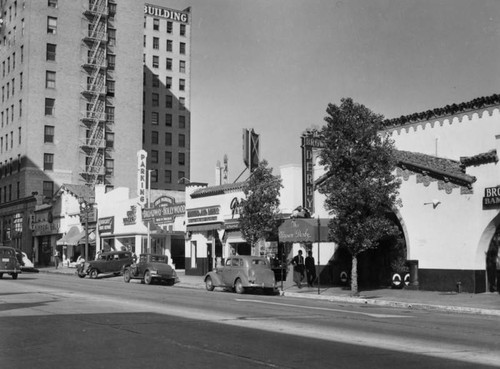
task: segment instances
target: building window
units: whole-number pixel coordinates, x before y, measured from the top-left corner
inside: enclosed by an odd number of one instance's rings
[[[153,125],[158,125],[159,117],[159,113],[157,112],[152,112],[152,117],[151,121]]]
[[[179,181],[185,178],[185,172],[183,171],[179,171],[178,174],[178,181],[181,182]]]
[[[23,88],[23,73],[21,72],[19,76],[19,86],[20,92]]]
[[[155,74],[153,74],[152,77],[152,85],[154,88],[158,88],[159,86],[159,76]]]
[[[159,94],[155,93],[153,93],[152,96],[152,106],[157,107],[159,106]]]
[[[180,115],[179,117],[178,115],[179,124],[179,128],[181,129],[185,129],[186,127],[186,117],[182,115]]]
[[[44,160],[43,167],[44,171],[52,171],[53,169],[54,155],[52,154],[45,153],[44,156]]]
[[[151,182],[153,182],[157,183],[158,181],[158,171],[157,169],[153,169],[151,173]]]
[[[47,17],[47,33],[50,34],[56,34],[57,28],[57,18],[55,17]]]
[[[156,150],[151,150],[151,163],[155,163],[154,164],[158,163],[158,151]]]
[[[56,72],[50,71],[46,71],[46,86],[44,87],[54,89],[56,86]]]
[[[171,183],[172,181],[172,174],[171,170],[165,170],[165,183]]]
[[[167,89],[171,89],[172,83],[172,77],[167,76],[166,79],[166,87]]]
[[[44,143],[53,143],[54,141],[54,135],[55,127],[53,126],[46,126],[48,125],[44,126]]]
[[[173,122],[172,115],[170,114],[166,114],[165,118],[165,122],[166,126],[172,126],[172,120]]]
[[[153,68],[159,68],[159,57],[157,56],[153,56],[152,58],[152,62],[153,64],[152,63]]]
[[[52,198],[54,193],[54,183],[50,181],[43,181],[43,196],[46,197]]]
[[[173,51],[173,41],[171,40],[167,40],[166,43],[166,51],[171,52]]]
[[[185,36],[186,34],[186,25],[182,24],[180,26],[180,34],[181,36]]]
[[[110,149],[114,147],[114,133],[110,132],[106,132],[106,148],[110,148]]]
[[[185,153],[179,153],[178,160],[178,164],[184,166],[185,164]]]
[[[107,66],[108,70],[114,70],[115,68],[116,60],[116,56],[112,54],[108,54],[107,57]]]
[[[173,97],[171,95],[167,95],[165,96],[166,98],[166,108],[172,108],[173,106]]]
[[[180,97],[179,100],[179,110],[185,110],[185,99],[184,97]]]
[[[178,143],[179,147],[185,147],[185,135],[183,134],[179,134],[178,139]]]
[[[58,2],[58,0],[48,0],[48,7],[57,8]]]
[[[145,34],[143,37],[143,47],[145,48],[147,44],[147,37]]]
[[[115,92],[115,81],[111,80],[107,79],[109,80],[106,80],[107,91],[107,95],[110,96],[114,96]]]
[[[153,21],[153,30],[159,31],[160,20],[156,18],[154,18]]]
[[[109,10],[109,15],[112,17],[114,17],[116,13],[117,8],[117,4],[109,2],[111,3],[108,4]]]
[[[111,47],[112,46],[116,45],[116,29],[114,29],[108,28],[108,43]],[[110,6],[112,5],[111,3]]]
[[[168,70],[172,70],[172,66],[173,60],[171,58],[167,58],[166,61],[166,69]]]
[[[172,144],[172,133],[168,132],[166,132],[165,135],[165,145],[167,146],[171,146]]]
[[[157,37],[153,37],[153,49],[159,49],[159,38]]]
[[[182,60],[180,61],[179,62],[179,72],[184,73],[185,73],[186,69],[186,62]]]
[[[165,154],[165,164],[172,164],[172,152],[168,151],[166,151]]]
[[[45,115],[48,116],[53,116],[55,111],[55,99],[49,98],[45,98]]]
[[[106,175],[114,175],[114,160],[110,159],[106,159],[105,162],[105,171]]]
[[[181,91],[185,91],[185,79],[179,79],[179,90]]]
[[[173,31],[173,22],[169,21],[167,21],[167,33],[171,34]]]
[[[56,59],[56,45],[54,44],[46,44],[46,60],[49,61],[55,61]]]
[[[152,135],[151,140],[152,144],[158,144],[158,132],[156,131],[152,131]]]
[[[22,99],[20,99],[19,102],[19,117],[22,117],[23,109]]]
[[[182,42],[179,45],[179,50],[180,54],[185,54],[186,52],[186,44]]]

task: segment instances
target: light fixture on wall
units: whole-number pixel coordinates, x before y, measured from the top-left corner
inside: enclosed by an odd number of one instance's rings
[[[441,203],[440,200],[436,199],[433,199],[432,202],[427,202],[423,204],[426,205],[432,205],[434,209]]]

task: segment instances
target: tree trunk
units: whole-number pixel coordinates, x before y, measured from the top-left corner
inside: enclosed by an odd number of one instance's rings
[[[352,259],[351,278],[351,295],[355,296],[358,295],[358,281],[357,262],[357,255],[352,255]]]

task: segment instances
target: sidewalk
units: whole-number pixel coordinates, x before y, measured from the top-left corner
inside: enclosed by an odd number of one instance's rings
[[[300,298],[317,299],[329,301],[394,307],[414,309],[444,311],[495,316],[500,316],[500,293],[486,293],[478,294],[447,292],[423,291],[388,289],[380,289],[365,291],[361,291],[359,297],[350,297],[350,291],[339,287],[322,286],[318,291],[318,287],[312,288],[304,287],[300,289],[295,286],[285,286],[282,295],[289,297]],[[180,281],[175,287],[202,289],[206,288],[202,276],[194,276],[186,275],[184,270],[177,270]],[[38,269],[42,273],[51,273],[75,275],[76,269],[65,267],[47,267]],[[277,286],[281,288],[280,281]]]

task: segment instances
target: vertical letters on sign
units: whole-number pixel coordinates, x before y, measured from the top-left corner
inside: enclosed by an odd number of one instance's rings
[[[145,205],[147,197],[146,196],[146,176],[147,168],[146,170],[147,164],[146,160],[147,158],[147,153],[144,149],[137,152],[138,162],[138,175],[137,194],[139,198],[139,203],[141,207]]]

